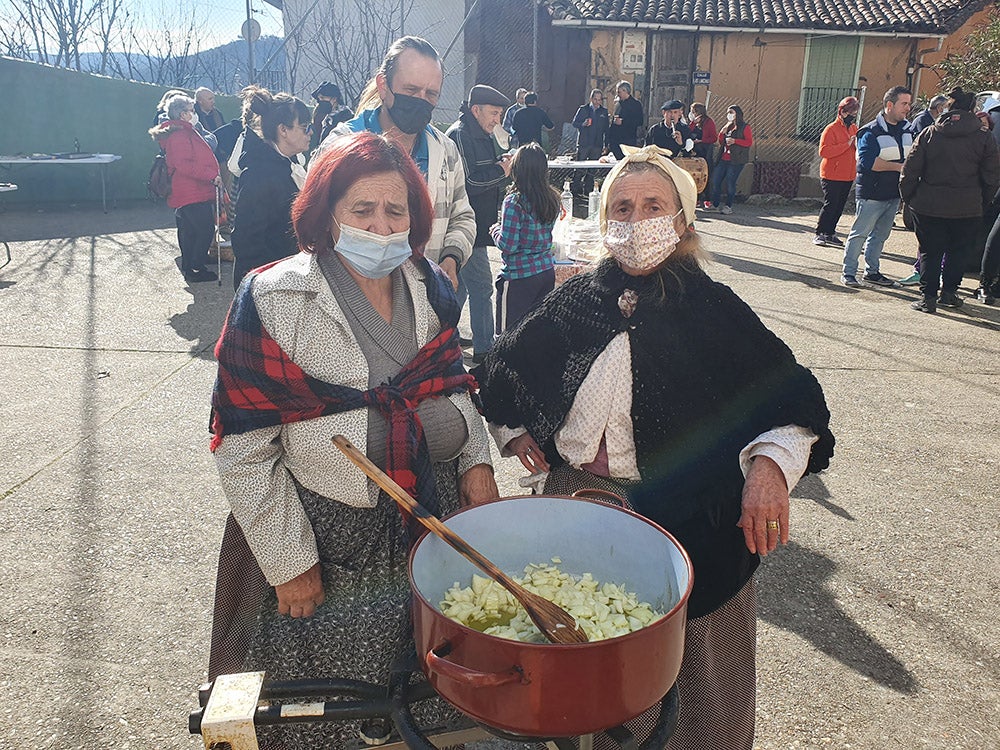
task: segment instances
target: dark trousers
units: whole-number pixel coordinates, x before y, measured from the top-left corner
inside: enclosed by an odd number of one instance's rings
[[[506,279],[501,276],[496,281],[497,296],[496,309],[496,331],[497,335],[510,328],[515,327],[520,320],[538,305],[547,294],[554,289],[555,281],[555,269],[549,269],[530,277],[519,279]]]
[[[985,289],[1000,290],[1000,215],[999,213],[989,233],[986,243],[981,267],[980,286]]]
[[[914,226],[919,245],[919,261],[922,274],[920,284],[920,291],[926,299],[936,299],[939,289],[943,293],[955,293],[962,279],[965,251],[974,241],[981,221],[981,217],[963,218],[950,218],[932,217],[912,211]]]
[[[575,193],[587,195],[593,190],[594,184],[594,170],[588,169],[583,169],[574,171],[572,188]],[[595,146],[579,146],[576,155],[576,160],[581,161],[596,160],[600,158],[602,154],[602,148],[599,144]]]
[[[186,274],[206,267],[208,250],[213,240],[215,231],[214,202],[202,202],[183,206],[174,210],[177,227],[178,241],[181,253],[181,271]]]
[[[821,179],[821,185],[824,196],[824,203],[819,216],[815,235],[835,235],[837,224],[843,213],[845,205],[854,181],[840,181]]]

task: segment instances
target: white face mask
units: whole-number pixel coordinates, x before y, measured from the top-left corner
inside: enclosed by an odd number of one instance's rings
[[[335,245],[335,250],[359,273],[369,279],[377,279],[386,277],[413,254],[409,244],[409,230],[385,236],[340,223],[340,236]]]
[[[682,209],[672,216],[662,216],[635,222],[608,221],[606,234],[603,241],[608,253],[622,264],[637,270],[644,271],[654,268],[666,260],[674,251],[680,239],[674,225],[675,219],[683,213]]]
[[[735,121],[736,117],[735,113],[729,112],[731,113],[727,113],[727,120],[731,122]]]

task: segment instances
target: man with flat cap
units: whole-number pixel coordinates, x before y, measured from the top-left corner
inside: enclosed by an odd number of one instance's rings
[[[480,84],[472,87],[467,102],[462,105],[460,118],[445,133],[456,143],[464,168],[467,194],[476,218],[476,235],[471,256],[459,273],[458,299],[461,307],[468,298],[473,341],[473,361],[478,365],[492,346],[495,327],[492,307],[493,279],[487,247],[494,244],[488,230],[496,222],[504,191],[509,182],[511,157],[500,149],[493,134],[510,102],[506,96],[492,87]]]
[[[351,119],[353,115],[350,109],[343,105],[343,99],[340,87],[329,81],[323,81],[311,94],[312,98],[318,102],[312,117],[314,147],[320,143],[338,125]]]
[[[663,120],[650,128],[646,136],[645,145],[654,145],[670,153],[671,158],[681,155],[687,148],[687,143],[690,138],[690,129],[682,120],[684,105],[678,100],[671,100],[664,103],[661,108]]]

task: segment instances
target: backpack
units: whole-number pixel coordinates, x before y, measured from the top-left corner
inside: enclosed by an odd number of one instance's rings
[[[171,174],[166,161],[165,155],[161,153],[156,155],[150,170],[147,183],[148,192],[152,195],[162,199],[167,199],[171,192]]]

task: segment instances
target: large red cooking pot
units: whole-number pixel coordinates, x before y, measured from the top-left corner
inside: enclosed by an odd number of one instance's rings
[[[410,564],[416,645],[428,679],[437,692],[477,722],[525,737],[570,737],[602,731],[622,724],[660,701],[675,682],[682,660],[687,603],[694,576],[688,555],[668,532],[637,514],[597,501],[554,496],[510,497],[461,510],[445,519],[448,526],[506,572],[520,575],[528,563],[548,563],[552,557],[560,557],[559,569],[578,576],[589,571],[597,581],[621,584],[666,615],[640,630],[614,639],[575,645],[528,644],[486,635],[446,618],[437,607],[455,581],[467,586],[479,570],[434,535],[425,535],[411,551]]]

